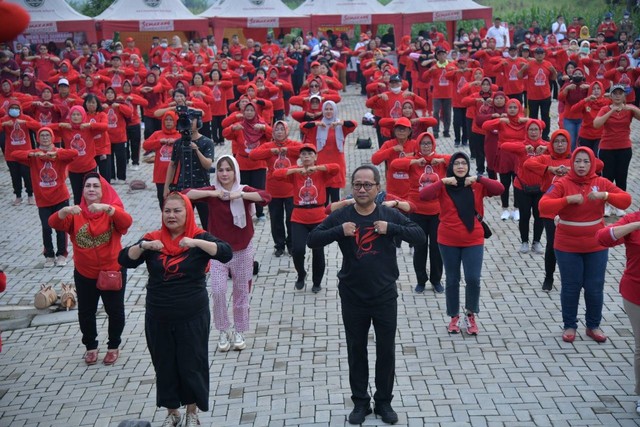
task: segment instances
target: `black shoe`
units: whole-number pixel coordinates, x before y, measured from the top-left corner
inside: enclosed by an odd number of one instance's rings
[[[460,147],[461,143],[459,142],[454,142],[454,147]]]
[[[373,412],[370,405],[356,405],[351,413],[349,414],[348,421],[351,424],[361,424],[365,421],[365,417]]]
[[[284,255],[284,249],[275,249],[274,253],[275,257],[279,257],[278,258]]]
[[[448,138],[450,138],[450,134],[449,132],[445,132],[444,134],[443,132],[443,137]]]
[[[394,424],[398,422],[398,416],[396,412],[392,408],[389,402],[383,402],[381,403],[376,403],[374,410],[375,414],[380,416],[382,421],[388,424]]]
[[[546,292],[550,292],[553,288],[553,279],[551,279],[545,278],[543,283],[542,290]]]
[[[253,261],[253,275],[257,275],[259,272],[259,262],[257,261]]]
[[[438,139],[439,138],[439,134],[435,133],[433,135],[435,139]]]
[[[295,283],[295,289],[300,290],[304,288],[305,286],[305,280],[306,274],[302,276],[298,276],[298,278],[296,282]]]
[[[317,284],[318,285],[314,284],[312,288],[312,292],[314,293],[318,293],[320,292],[322,288],[321,285]]]
[[[433,289],[436,293],[440,294],[444,293],[445,290],[443,286],[440,282],[439,282],[432,284],[433,288]]]

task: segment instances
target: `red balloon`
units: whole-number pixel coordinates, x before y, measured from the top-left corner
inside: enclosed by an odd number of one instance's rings
[[[29,14],[25,9],[18,5],[6,3],[0,0],[0,42],[6,42],[14,40],[18,35],[24,32],[28,25],[30,20]]]

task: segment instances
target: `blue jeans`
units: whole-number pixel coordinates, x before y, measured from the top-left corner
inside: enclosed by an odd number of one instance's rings
[[[582,123],[582,119],[571,119],[563,118],[563,126],[566,131],[569,132],[571,139],[570,143],[571,145],[571,150],[574,151],[577,145],[578,136],[580,128]]]
[[[483,257],[483,245],[479,245],[466,247],[456,247],[439,244],[440,251],[446,275],[446,287],[445,291],[446,299],[447,315],[453,317],[459,315],[460,301],[460,266],[463,265],[466,284],[465,295],[465,309],[473,313],[479,313],[480,282]]]
[[[578,307],[581,290],[584,289],[586,327],[590,329],[599,328],[602,316],[603,298],[603,292],[606,268],[608,260],[608,250],[586,253],[574,253],[561,251],[556,249],[555,251],[561,278],[561,303],[564,328],[570,328],[577,329],[577,317]]]

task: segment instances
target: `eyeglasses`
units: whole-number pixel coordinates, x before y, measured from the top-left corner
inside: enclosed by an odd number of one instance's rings
[[[315,84],[316,85],[311,85],[308,87],[313,88],[319,88],[319,85]]]
[[[352,183],[352,185],[353,189],[358,190],[362,189],[363,188],[367,191],[369,191],[375,186],[379,184],[375,183],[365,182],[367,183]]]
[[[452,164],[455,166],[466,166],[469,164],[465,161],[456,161]]]
[[[420,145],[423,146],[431,146],[433,145],[431,141],[427,141],[429,142],[421,142]]]

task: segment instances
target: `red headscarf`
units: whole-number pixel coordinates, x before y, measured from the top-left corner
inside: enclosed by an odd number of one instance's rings
[[[597,163],[596,158],[592,150],[587,147],[582,146],[576,148],[573,153],[571,159],[571,168],[566,178],[578,184],[589,182],[597,176],[596,172],[597,168]],[[577,154],[585,151],[588,155],[590,160],[590,168],[588,172],[585,176],[578,176],[575,172],[573,165],[575,161]]]
[[[81,199],[80,206],[83,216],[88,220],[89,226],[89,231],[92,236],[98,236],[108,231],[111,226],[111,221],[109,215],[105,212],[93,213],[89,211],[89,207],[83,195]],[[102,194],[101,203],[110,205],[124,209],[123,203],[117,193],[109,183],[101,176],[95,172],[90,172],[85,175],[83,182],[83,187],[87,180],[91,178],[99,178],[101,186]]]
[[[510,104],[515,104],[518,108],[518,113],[514,116],[512,116],[507,113],[509,120],[509,126],[516,130],[521,130],[525,128],[525,123],[520,123],[520,118],[524,116],[524,111],[522,105],[519,100],[515,99],[509,99],[506,104],[505,107],[507,111]]]
[[[525,127],[524,144],[527,145],[531,145],[535,148],[539,145],[543,145],[546,143],[542,139],[542,132],[545,127],[545,123],[543,121],[536,119],[530,119],[525,123]],[[528,133],[530,127],[535,124],[537,125],[540,131],[537,139],[535,140],[530,139]]]
[[[170,194],[173,195],[178,194],[184,201],[186,218],[183,233],[175,238],[171,238],[171,234],[163,221],[161,229],[145,234],[143,238],[145,240],[160,240],[163,244],[164,247],[161,252],[170,256],[175,256],[188,250],[188,247],[181,247],[179,244],[183,237],[195,238],[194,237],[205,232],[206,231],[198,227],[197,227],[191,201],[183,194],[176,192]]]
[[[568,131],[564,129],[558,129],[552,133],[548,147],[551,157],[557,159],[570,157],[571,153],[570,146],[571,148],[571,139],[570,135]],[[561,154],[555,151],[553,142],[554,142],[556,138],[561,135],[567,139],[567,148],[565,152]]]
[[[260,130],[257,130],[253,127],[258,124],[266,124],[259,115],[258,110],[255,103],[251,101],[243,108],[243,114],[247,107],[251,106],[255,109],[255,114],[254,119],[248,120],[245,115],[242,122],[243,130],[245,141],[248,145],[253,144],[258,144],[260,140],[263,136],[264,132]]]

